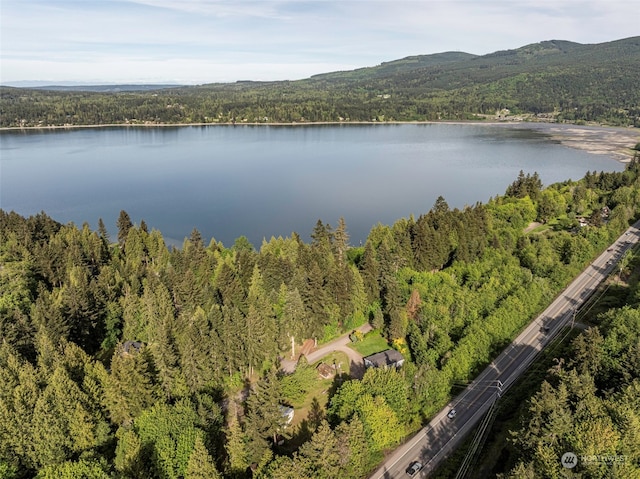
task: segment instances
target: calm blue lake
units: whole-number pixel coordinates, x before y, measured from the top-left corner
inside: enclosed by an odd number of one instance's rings
[[[272,236],[288,236],[295,230],[306,240],[318,218],[335,226],[340,215],[345,217],[353,245],[363,241],[375,223],[391,224],[397,219],[427,212],[441,194],[453,208],[486,201],[492,196],[503,193],[521,169],[528,173],[538,172],[546,185],[568,179],[579,179],[588,171],[621,171],[624,165],[614,160],[561,146],[542,134],[520,127],[440,124],[405,124],[397,125],[275,126],[225,126],[158,128],[106,128],[0,133],[0,208],[29,216],[43,210],[59,222],[89,223],[95,229],[100,216],[115,237],[115,224],[120,210],[125,209],[136,224],[143,218],[149,227],[161,230],[168,243],[179,244],[196,226],[207,240],[214,237],[229,247],[239,235],[245,235],[257,247]]]

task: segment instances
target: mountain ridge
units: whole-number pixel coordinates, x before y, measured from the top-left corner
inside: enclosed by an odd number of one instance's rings
[[[320,74],[302,80],[262,81],[246,81],[170,87],[156,90],[92,92],[0,88],[0,104],[3,113],[0,123],[3,127],[76,124],[135,123],[231,123],[240,122],[263,123],[377,121],[479,120],[503,111],[530,119],[543,115],[545,121],[590,122],[620,126],[640,126],[640,90],[636,87],[640,74],[640,36],[598,44],[581,44],[565,40],[549,40],[479,56],[461,52],[446,52],[427,55],[414,55],[364,68]],[[64,102],[65,112],[60,111],[59,104]]]
[[[65,81],[50,83],[39,81],[18,81],[0,85],[6,87],[29,89],[44,89],[71,90],[75,88],[90,88],[116,92],[121,90],[132,91],[137,90],[176,88],[212,85],[223,85],[239,83],[258,84],[269,84],[285,82],[290,83],[312,80],[331,78],[358,73],[371,73],[376,76],[380,76],[380,72],[397,72],[455,64],[464,61],[479,61],[497,58],[549,55],[555,53],[570,53],[585,47],[608,48],[609,46],[631,42],[635,46],[640,47],[640,36],[636,36],[613,41],[593,44],[583,44],[566,40],[545,40],[525,45],[514,49],[498,50],[494,52],[482,55],[478,55],[460,51],[448,51],[429,54],[412,55],[383,62],[378,65],[363,67],[351,70],[341,70],[316,74],[309,77],[297,80],[273,80],[269,81],[251,80],[240,80],[233,82],[222,82],[204,83],[197,85],[188,85],[164,83],[157,84],[137,83],[89,83]]]

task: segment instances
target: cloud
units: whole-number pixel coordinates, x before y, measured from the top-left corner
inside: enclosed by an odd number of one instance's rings
[[[162,9],[176,11],[184,13],[222,17],[241,17],[243,18],[252,17],[273,19],[278,18],[286,18],[281,15],[278,10],[278,6],[285,2],[261,1],[239,1],[217,0],[182,0],[178,1],[168,0],[128,0],[129,3],[142,5],[156,9]]]
[[[216,75],[209,81],[218,81],[223,77],[231,79],[277,79],[278,73],[294,79],[322,71],[315,68],[336,66],[345,69],[369,66],[411,55],[457,50],[480,54],[517,47],[542,40],[563,39],[585,43],[594,43],[637,35],[637,18],[633,18],[629,0],[491,0],[482,2],[467,0],[263,0],[257,1],[229,0],[2,0],[1,43],[2,80],[38,79],[35,64],[40,63],[41,76],[67,75],[66,80],[94,77],[99,72],[128,71],[132,79],[144,77],[151,62],[155,74],[162,77],[162,62],[166,63],[166,79],[172,79],[175,65],[181,65],[181,75],[199,82],[206,73]],[[224,65],[229,75],[214,73]]]

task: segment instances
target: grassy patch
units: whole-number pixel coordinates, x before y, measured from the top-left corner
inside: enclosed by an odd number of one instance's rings
[[[380,331],[374,330],[366,334],[363,340],[354,343],[350,343],[348,346],[355,350],[363,356],[367,356],[389,349],[389,346],[385,338],[383,338]]]
[[[335,351],[330,354],[326,356],[322,359],[313,364],[314,368],[318,366],[321,362],[331,365],[336,364],[339,374],[349,374],[350,372],[349,368],[350,364],[350,361],[348,357],[345,353],[339,351]]]
[[[325,409],[328,395],[327,392],[333,385],[335,379],[322,379],[314,368],[321,362],[331,365],[336,364],[339,373],[349,375],[349,359],[345,353],[336,351],[317,362],[312,365],[307,366],[305,370],[297,371],[292,375],[293,383],[291,386],[295,385],[304,389],[297,394],[291,394],[286,398],[291,405],[295,409],[294,424],[301,421],[305,418],[314,398],[316,398],[322,407]]]
[[[295,426],[305,419],[306,419],[312,403],[315,398],[318,402],[324,411],[328,401],[328,392],[333,384],[333,379],[320,379],[308,390],[305,397],[298,401],[292,402],[292,406],[295,410],[294,419],[291,424]]]
[[[545,224],[541,224],[525,232],[528,234],[541,234],[546,232],[552,229],[553,224],[551,220],[550,222]]]
[[[312,427],[317,418],[326,416],[326,410],[330,397],[343,379],[349,375],[349,359],[345,353],[337,351],[331,354],[312,365],[307,366],[307,371],[302,374],[300,380],[294,380],[305,387],[303,394],[294,394],[297,400],[287,400],[295,411],[293,420],[288,429],[290,437],[278,451],[289,454],[295,451],[305,442],[309,440],[313,432]],[[342,377],[336,377],[332,379],[322,379],[315,370],[320,361],[331,365],[335,364]],[[309,370],[314,373],[313,381],[309,381]]]

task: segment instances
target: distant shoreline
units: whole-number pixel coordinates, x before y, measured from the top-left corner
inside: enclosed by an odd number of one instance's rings
[[[82,125],[57,125],[37,126],[15,127],[0,127],[0,131],[39,130],[73,129],[94,128],[130,127],[137,128],[148,128],[208,126],[305,126],[328,125],[383,125],[406,124],[453,124],[466,125],[470,124],[487,125],[499,125],[522,124],[527,122],[515,121],[489,121],[491,122],[469,120],[467,121],[458,120],[450,121],[428,121],[386,121],[382,122],[370,121],[341,121],[334,122],[330,121],[308,122],[224,122],[213,123],[211,122],[191,123],[117,123]]]
[[[560,123],[516,121],[470,121],[396,121],[374,122],[369,121],[329,122],[265,122],[207,123],[145,123],[82,125],[63,125],[16,127],[1,127],[0,131],[36,131],[111,128],[169,128],[203,126],[209,127],[224,126],[284,126],[295,127],[318,126],[383,125],[422,124],[477,125],[507,127],[519,127],[540,132],[547,135],[553,140],[569,147],[600,155],[606,155],[619,162],[626,163],[630,161],[634,155],[633,147],[640,142],[640,131],[632,127],[610,127],[598,125],[580,125]]]

